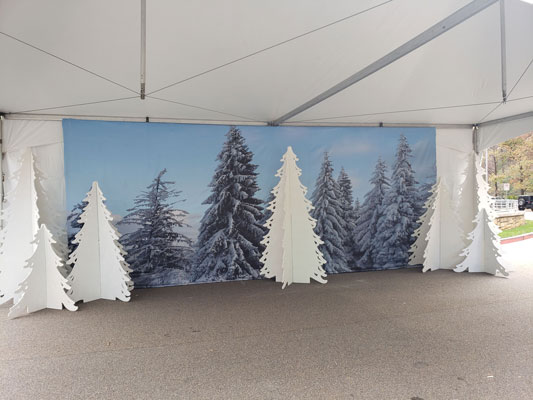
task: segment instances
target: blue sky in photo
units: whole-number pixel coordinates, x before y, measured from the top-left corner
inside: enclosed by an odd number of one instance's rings
[[[67,205],[69,209],[84,198],[93,181],[98,181],[112,213],[124,216],[127,209],[133,206],[133,199],[148,186],[161,169],[167,168],[166,180],[176,181],[175,188],[182,191],[180,207],[190,213],[189,223],[195,226],[208,206],[202,204],[210,192],[208,187],[217,164],[216,157],[220,151],[229,126],[92,121],[65,119],[63,123]],[[268,193],[278,180],[274,175],[281,164],[280,159],[290,144],[299,159],[298,165],[302,170],[301,182],[308,187],[308,198],[311,194],[320,166],[324,151],[329,151],[336,177],[342,165],[351,177],[355,196],[363,200],[364,195],[370,188],[369,180],[379,155],[385,160],[390,169],[394,161],[399,135],[404,133],[413,151],[412,164],[419,182],[435,182],[435,128],[305,127],[273,127],[241,126],[240,129],[250,149],[254,154],[254,163],[258,165],[258,182],[261,189],[257,196],[265,200]]]

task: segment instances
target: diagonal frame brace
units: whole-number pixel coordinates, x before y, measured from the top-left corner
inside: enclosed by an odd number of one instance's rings
[[[366,67],[301,105],[269,123],[269,125],[276,126],[284,122],[362,80],[373,74],[408,54],[470,18],[500,0],[473,0],[473,1],[442,20],[415,37]]]

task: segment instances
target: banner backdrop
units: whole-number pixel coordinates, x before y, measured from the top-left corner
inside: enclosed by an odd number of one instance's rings
[[[76,248],[72,240],[79,228],[78,217],[84,207],[83,200],[93,181],[98,181],[126,249],[136,287],[166,286],[192,283],[260,278],[262,239],[267,231],[263,226],[270,213],[265,207],[271,199],[270,192],[280,179],[274,176],[281,165],[280,159],[290,145],[299,158],[298,165],[302,170],[301,181],[309,190],[308,196],[315,208],[311,215],[318,220],[315,231],[325,243],[320,248],[327,262],[324,267],[328,273],[389,269],[406,267],[413,233],[431,187],[436,181],[435,128],[283,127],[196,125],[86,121],[65,119],[63,123],[66,185],[67,193],[69,249]]]

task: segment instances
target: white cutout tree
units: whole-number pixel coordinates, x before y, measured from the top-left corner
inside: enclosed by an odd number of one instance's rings
[[[9,311],[8,318],[14,318],[46,308],[59,309],[65,308],[71,311],[77,311],[76,307],[65,291],[71,290],[68,281],[60,272],[63,262],[56,252],[54,246],[55,242],[50,232],[45,225],[41,225],[34,241],[36,248],[34,253],[25,266],[30,271],[27,277],[20,285],[16,293],[21,295]]]
[[[420,224],[413,234],[412,236],[416,238],[409,251],[411,254],[409,258],[409,265],[422,265],[424,262],[424,255],[427,244],[427,237],[430,227],[430,221],[434,212],[433,205],[437,196],[437,188],[439,185],[439,180],[431,187],[430,194],[424,205],[425,211],[417,222]]]
[[[104,203],[105,199],[102,194],[97,182],[93,182],[92,187],[84,200],[87,204],[79,219],[83,226],[81,230],[76,234],[74,241],[78,246],[75,251],[71,254],[68,262],[74,266],[68,278],[72,289],[70,295],[76,302],[80,300],[87,302],[98,299],[103,299],[129,301],[133,284],[129,276],[130,269],[124,259],[126,253],[118,241],[120,235],[116,229],[111,223],[112,218]]]
[[[310,216],[310,212],[313,208],[311,202],[306,198],[307,188],[300,183],[301,169],[296,165],[297,158],[290,145],[282,159],[283,164],[276,175],[280,180],[273,190],[274,199],[267,208],[273,213],[265,224],[269,231],[261,243],[266,246],[261,261],[265,266],[261,269],[261,274],[268,278],[275,277],[277,282],[283,282],[283,288],[292,283],[310,283],[311,278],[321,283],[326,283],[326,274],[323,266],[326,261],[318,248],[323,242],[313,230],[317,221]]]
[[[477,173],[476,168],[476,156],[474,150],[466,155],[464,162],[465,163],[465,167],[462,173],[464,179],[460,185],[460,206],[458,210],[458,215],[464,231],[465,233],[473,231],[474,225],[474,220],[477,214],[478,206],[477,200],[476,181],[476,177]],[[469,240],[465,240],[465,247],[468,241]]]
[[[36,202],[39,213],[38,227],[44,224],[50,232],[54,240],[53,246],[56,253],[62,261],[59,271],[65,278],[71,270],[64,262],[68,257],[67,236],[62,213],[58,211],[53,199],[51,199],[47,190],[45,190],[43,183],[47,178],[40,170],[38,160],[34,160],[34,181],[37,198]]]
[[[454,270],[457,272],[462,272],[467,270],[470,272],[483,272],[495,275],[498,272],[505,276],[509,275],[498,259],[502,257],[500,239],[498,235],[501,231],[493,222],[494,212],[491,207],[490,200],[488,193],[488,185],[484,177],[484,172],[480,165],[479,156],[476,163],[476,188],[478,203],[478,211],[474,221],[474,229],[469,233],[468,238],[471,242],[464,250],[462,254],[465,258]]]
[[[464,235],[460,227],[459,220],[456,211],[456,206],[452,199],[451,193],[443,180],[439,179],[436,189],[436,194],[433,200],[432,210],[432,214],[429,220],[429,229],[426,236],[427,245],[424,251],[423,271],[454,268],[461,258],[460,251],[455,250],[462,248]]]
[[[0,240],[2,244],[0,251],[0,297],[0,305],[12,299],[16,301],[20,299],[21,294],[17,292],[19,286],[26,277],[28,271],[24,267],[27,261],[33,254],[35,247],[33,241],[38,230],[39,216],[37,201],[36,181],[37,177],[32,151],[28,147],[22,156],[19,169],[14,174],[12,178],[18,182],[15,187],[7,193],[5,207],[2,211],[3,228],[0,234]]]

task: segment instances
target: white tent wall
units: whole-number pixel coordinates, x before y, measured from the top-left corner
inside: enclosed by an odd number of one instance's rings
[[[4,194],[10,191],[17,183],[11,176],[18,169],[21,157],[25,149],[31,148],[35,161],[36,166],[41,172],[44,179],[41,183],[45,193],[38,193],[40,208],[40,223],[46,224],[54,234],[56,242],[63,241],[66,246],[66,205],[64,167],[63,146],[62,125],[60,121],[2,120],[2,171],[4,175]]]
[[[62,231],[58,233],[64,240],[66,231],[66,204],[62,125],[59,121],[17,120],[3,120],[3,148],[4,158],[2,166],[6,177],[4,186],[7,192],[15,184],[10,177],[12,172],[16,170],[22,151],[29,146],[33,150],[37,166],[44,176],[43,189],[48,193],[44,209],[40,210],[42,221],[49,226],[58,226]],[[453,221],[442,221],[441,235],[430,240],[438,240],[442,255],[440,268],[449,269],[454,268],[461,260],[460,253],[467,244],[464,236],[471,230],[471,222],[474,218],[476,206],[473,188],[465,188],[461,191],[464,178],[463,174],[473,150],[472,129],[437,129],[436,138],[437,175],[448,188],[452,196],[451,201],[458,216],[459,228],[464,234],[460,242],[450,240],[449,232],[457,232],[457,226],[451,225]]]

